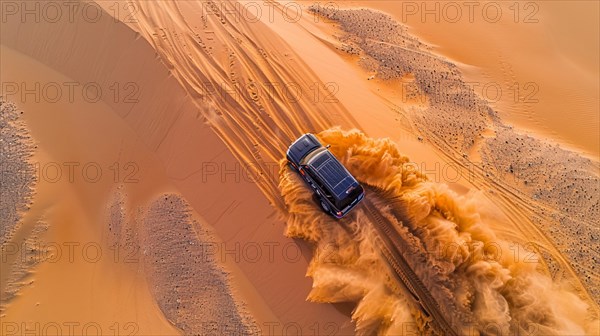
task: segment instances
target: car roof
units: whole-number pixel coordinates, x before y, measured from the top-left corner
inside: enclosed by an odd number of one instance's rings
[[[322,181],[333,195],[338,199],[342,199],[346,197],[348,190],[352,187],[356,187],[360,184],[356,180],[329,150],[324,150],[312,157],[307,164]]]

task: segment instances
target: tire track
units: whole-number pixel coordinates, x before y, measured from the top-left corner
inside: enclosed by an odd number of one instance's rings
[[[363,201],[366,213],[377,232],[382,244],[380,245],[381,253],[394,273],[394,277],[401,282],[415,299],[416,303],[427,316],[431,317],[429,326],[436,332],[441,335],[460,335],[455,331],[459,328],[453,328],[452,322],[448,321],[438,307],[438,304],[429,291],[417,276],[403,256],[406,251],[407,247],[391,223],[375,210],[375,205],[367,198]]]

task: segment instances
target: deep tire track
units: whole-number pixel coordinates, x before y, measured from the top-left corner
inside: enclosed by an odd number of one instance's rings
[[[430,327],[437,333],[441,335],[459,335],[456,330],[439,309],[438,304],[429,291],[412,269],[404,257],[402,253],[408,253],[406,245],[391,223],[375,210],[375,205],[371,203],[369,199],[365,198],[363,207],[373,226],[377,232],[382,244],[379,247],[384,258],[393,272],[394,277],[401,282],[412,295],[418,305],[431,319],[429,323]]]

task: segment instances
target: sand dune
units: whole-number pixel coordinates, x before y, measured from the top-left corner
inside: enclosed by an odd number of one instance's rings
[[[258,334],[259,328],[251,316],[233,299],[226,275],[213,255],[207,254],[205,246],[216,243],[208,231],[194,221],[190,213],[190,208],[180,196],[164,194],[151,203],[142,225],[141,223],[140,246],[144,255],[144,266],[150,287],[162,311],[168,319],[186,334],[220,334],[253,335]]]
[[[600,144],[598,131],[600,119],[597,113],[600,102],[597,88],[599,84],[598,49],[600,34],[595,27],[598,17],[598,3],[586,1],[566,2],[560,1],[516,4],[508,2],[481,2],[473,7],[473,12],[469,13],[469,4],[441,1],[427,6],[420,3],[409,2],[399,5],[393,1],[369,1],[368,7],[380,10],[393,16],[394,20],[408,26],[410,32],[433,47],[434,52],[449,59],[460,68],[466,81],[471,84],[478,93],[488,99],[505,122],[538,135],[558,142],[564,146],[594,160],[598,158]],[[454,20],[455,8],[460,11],[460,19]],[[500,87],[500,94],[497,98],[493,87]],[[500,8],[501,15],[495,15],[495,8]],[[345,1],[336,1],[343,9]]]
[[[209,101],[199,109],[161,62],[148,44],[126,26],[105,15],[100,21],[91,23],[84,21],[35,24],[16,20],[3,24],[2,35],[3,53],[3,81],[32,84],[36,81],[57,82],[98,83],[104,92],[111,92],[110,86],[115,83],[134,83],[139,94],[133,102],[125,100],[123,96],[115,102],[111,94],[101,96],[102,102],[91,104],[80,98],[74,105],[65,100],[55,104],[38,104],[30,100],[16,102],[27,110],[27,125],[43,144],[38,152],[40,163],[57,162],[99,162],[106,171],[117,161],[122,168],[130,161],[138,165],[137,182],[124,185],[130,218],[155,197],[165,192],[180,192],[203,220],[215,228],[226,249],[259,245],[264,256],[257,260],[240,257],[241,250],[219,259],[234,273],[232,288],[239,301],[252,300],[252,312],[261,328],[272,333],[297,326],[306,331],[316,326],[325,331],[334,328],[343,332],[351,332],[353,326],[344,313],[344,307],[318,306],[305,302],[306,293],[310,290],[310,280],[304,277],[307,261],[302,257],[289,259],[283,253],[285,247],[292,253],[310,253],[308,249],[281,234],[282,223],[274,218],[274,210],[251,178],[242,177],[249,172],[239,168],[238,162],[206,123],[204,113],[212,111]],[[136,278],[138,263],[115,267],[104,263],[112,277],[101,286],[93,280],[94,268],[88,262],[70,266],[65,260],[64,268],[47,267],[36,275],[40,284],[35,292],[11,303],[10,322],[18,322],[28,315],[40,321],[61,321],[68,315],[82,321],[97,320],[105,330],[114,319],[110,310],[111,300],[91,308],[95,298],[87,296],[74,307],[81,310],[43,310],[32,316],[29,307],[35,306],[36,298],[46,304],[58,302],[56,296],[41,293],[62,293],[61,274],[77,273],[86,280],[73,288],[84,290],[93,284],[100,291],[123,292],[123,287],[134,286],[137,299],[119,303],[123,314],[119,321],[121,326],[131,321],[138,323],[140,333],[173,334],[174,329],[164,317],[154,318],[160,312],[157,304],[152,302],[144,279]],[[112,199],[113,182],[109,177],[100,183],[69,183],[63,179],[60,184],[44,183],[37,204],[42,212],[46,206],[58,208],[54,225],[50,223],[51,241],[98,242],[108,250],[108,237],[104,238],[106,222],[104,204]],[[70,206],[74,213],[83,206],[91,216],[82,216],[68,222],[62,221]],[[62,188],[68,191],[57,206],[51,196]],[[75,55],[86,62],[70,62],[69,54]],[[275,247],[274,260],[268,257],[268,246]],[[223,178],[222,168],[238,171]],[[80,124],[80,128],[66,129],[63,125]],[[52,65],[54,73],[36,62]],[[205,170],[208,165],[218,167],[216,172]],[[47,43],[54,45],[50,50],[42,47]],[[88,45],[90,40],[99,41],[92,46]],[[76,223],[90,223],[80,228]],[[13,95],[13,99],[20,100],[19,94]],[[123,285],[114,284],[120,278]]]
[[[30,161],[34,150],[34,144],[22,118],[21,113],[17,107],[0,96],[0,108],[2,112],[0,116],[0,124],[2,128],[1,148],[2,164],[1,171],[2,175],[3,195],[0,210],[3,221],[0,230],[0,245],[4,245],[14,234],[21,221],[21,216],[27,209],[31,201],[35,181],[34,168]]]
[[[131,177],[152,176],[153,171],[144,152],[132,153],[133,149],[143,149],[128,133],[112,111],[98,104],[87,103],[79,99],[71,105],[68,101],[52,104],[42,104],[16,99],[29,130],[36,134],[35,143],[36,149],[30,161],[35,167],[31,174],[38,180],[29,210],[23,215],[22,224],[9,243],[15,250],[3,248],[2,276],[17,276],[21,265],[28,264],[26,283],[11,300],[3,294],[2,334],[22,334],[25,329],[40,333],[58,331],[64,333],[85,333],[84,327],[108,333],[116,328],[121,333],[139,332],[150,335],[172,334],[177,332],[160,313],[147,290],[144,279],[136,276],[139,255],[134,245],[113,249],[106,238],[104,227],[108,222],[104,216],[104,204],[109,200],[109,192],[115,184],[115,176],[122,182],[131,171],[112,172],[109,167],[117,163],[122,167],[129,162],[149,167]],[[31,85],[37,81],[63,83],[72,81],[24,55],[2,46],[2,83],[22,81]],[[103,173],[95,183],[84,181],[97,178],[93,169],[89,174],[82,174],[82,167],[86,164],[99,166]],[[63,129],[63,125],[71,125],[73,121],[82,122],[82,127]],[[73,174],[68,174],[67,163],[79,164]],[[128,192],[128,202],[134,202],[139,193]],[[3,283],[3,291],[10,290],[16,283]],[[140,188],[127,188],[130,191],[149,188],[147,184]],[[153,181],[158,184],[162,181],[155,175]],[[148,308],[141,313],[137,306]]]
[[[3,252],[2,268],[3,272],[0,276],[0,315],[3,315],[7,303],[18,294],[20,289],[29,282],[31,273],[39,262],[37,255],[39,246],[38,241],[39,237],[48,226],[42,221],[35,223],[24,223],[23,218],[26,211],[30,208],[36,181],[34,170],[31,160],[34,149],[34,143],[23,121],[21,113],[15,105],[6,101],[0,96],[0,128],[2,132],[0,139],[0,167],[2,195],[0,202],[0,217],[2,221],[0,227],[0,245]],[[20,257],[14,255],[19,249],[19,245],[28,246],[24,255]],[[13,255],[9,258],[5,251],[11,251]],[[19,231],[24,234],[18,235]]]
[[[362,182],[378,190],[367,196],[378,212],[393,223],[415,252],[406,258],[445,312],[474,334],[536,333],[541,334],[598,334],[597,213],[598,162],[585,158],[598,149],[589,129],[579,141],[570,129],[555,136],[561,147],[543,139],[553,122],[544,122],[539,134],[526,127],[529,109],[514,111],[502,103],[491,104],[467,84],[477,70],[455,59],[476,52],[463,45],[459,56],[440,46],[430,46],[386,14],[363,8],[332,11],[300,4],[302,18],[290,21],[290,6],[284,2],[263,2],[263,15],[254,16],[244,1],[136,1],[120,7],[108,2],[89,3],[103,13],[97,21],[65,17],[55,22],[20,20],[20,15],[8,15],[0,31],[3,93],[23,111],[27,130],[20,124],[10,129],[10,138],[33,136],[39,148],[22,147],[15,162],[27,172],[13,182],[28,188],[11,191],[10,202],[0,205],[3,217],[0,242],[97,244],[105,251],[133,253],[133,263],[89,260],[10,264],[11,273],[2,272],[2,318],[13,327],[24,321],[94,321],[106,331],[117,322],[121,329],[146,335],[222,333],[275,335],[299,331],[304,334],[401,334],[428,333],[426,316],[388,271],[377,250],[378,240],[364,208],[360,208],[338,223],[319,211],[307,190],[281,160],[289,143],[303,132],[317,133]],[[28,170],[27,159],[39,163],[98,163],[105,171],[120,172],[96,182],[42,179],[31,194],[35,173]],[[81,97],[53,102],[24,99],[19,85],[37,83],[91,83],[104,92],[95,103]],[[579,128],[597,97],[590,93],[598,83],[587,79],[584,90],[568,94],[568,104],[577,104]],[[571,64],[587,75],[595,70],[575,53],[565,51]],[[200,264],[206,244],[216,248],[214,257]],[[387,2],[372,4],[397,16],[397,8]],[[411,92],[400,97],[396,86],[408,81]],[[258,259],[247,257],[247,247],[260,251]],[[449,179],[444,169],[451,166],[459,176]],[[511,78],[522,74],[515,68],[503,74]],[[338,2],[359,7],[369,3]],[[24,277],[35,285],[20,286]],[[505,47],[508,60],[517,57]]]
[[[580,280],[585,283],[584,290],[589,291],[593,302],[598,300],[597,288],[594,284],[599,275],[584,259],[594,263],[597,255],[591,247],[595,245],[595,238],[600,232],[593,224],[598,216],[599,200],[595,191],[599,179],[597,163],[576,153],[565,150],[506,125],[485,99],[476,94],[464,79],[457,66],[446,60],[429,52],[427,46],[417,42],[403,27],[384,14],[367,10],[331,10],[327,12],[323,8],[315,7],[321,14],[341,23],[341,27],[351,35],[341,38],[344,43],[356,44],[355,50],[363,50],[365,56],[374,60],[369,64],[377,70],[378,77],[386,80],[401,78],[409,74],[414,75],[414,89],[428,97],[428,105],[409,115],[421,132],[447,154],[455,158],[460,165],[480,165],[483,175],[480,183],[495,188],[510,189],[512,203],[522,203],[524,208],[531,209],[528,222],[520,223],[521,228],[529,226],[528,240],[537,242],[547,254],[554,272],[558,269],[568,270],[575,269]],[[570,247],[566,252],[570,262],[562,260],[560,251],[555,246]],[[550,239],[534,230],[539,226]],[[564,168],[571,162],[575,163],[572,169]]]

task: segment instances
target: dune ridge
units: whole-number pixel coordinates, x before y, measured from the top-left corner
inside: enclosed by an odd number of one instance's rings
[[[137,250],[141,252],[141,270],[144,274],[144,282],[156,300],[156,304],[167,320],[185,334],[220,334],[253,335],[259,334],[259,328],[253,317],[248,311],[246,304],[236,299],[231,286],[231,274],[225,270],[210,247],[217,244],[213,233],[203,224],[197,220],[190,205],[181,195],[174,193],[163,194],[150,201],[146,206],[133,209],[126,202],[127,195],[123,185],[119,185],[111,193],[111,199],[105,209],[108,224],[105,228],[106,239],[111,248],[124,252],[126,258],[137,257]]]
[[[41,245],[39,244],[40,238],[48,228],[47,223],[41,218],[32,223],[25,222],[24,216],[31,206],[37,182],[37,178],[32,160],[36,146],[33,139],[22,118],[23,112],[18,109],[16,105],[6,100],[0,95],[0,240],[0,245],[2,252],[2,271],[0,275],[0,316],[4,315],[8,304],[19,293],[20,289],[33,282],[30,276],[40,261]]]
[[[464,332],[479,334],[504,334],[531,332],[547,335],[597,333],[597,320],[588,320],[587,313],[588,305],[568,288],[558,283],[537,269],[538,264],[512,258],[507,241],[500,240],[482,219],[471,195],[459,196],[443,185],[431,182],[422,174],[407,167],[410,162],[388,139],[372,139],[357,131],[330,129],[318,134],[320,140],[331,145],[331,150],[362,183],[376,188],[375,195],[370,195],[379,211],[398,225],[397,229],[415,252],[408,257],[416,272],[449,314],[463,313]],[[396,290],[387,281],[385,290],[393,293],[378,303],[379,308],[365,306],[374,305],[370,298],[379,295],[381,282],[376,279],[385,278],[385,271],[373,248],[376,244],[367,224],[362,222],[364,210],[359,208],[348,220],[338,224],[317,209],[299,178],[282,162],[280,185],[282,196],[288,206],[286,235],[305,239],[314,243],[317,256],[328,254],[327,260],[313,259],[307,274],[314,278],[313,290],[308,298],[320,302],[335,302],[341,300],[351,300],[359,303],[351,316],[356,321],[358,334],[380,333],[392,335],[398,333],[397,325],[414,323],[406,296]]]
[[[209,231],[192,217],[190,206],[179,194],[164,194],[150,203],[143,217],[143,225],[139,225],[140,246],[143,256],[144,269],[150,289],[157,301],[158,305],[168,320],[182,330],[184,334],[214,334],[259,335],[259,327],[243,305],[235,300],[229,284],[229,275],[218,263],[215,255],[207,252],[207,245],[216,244]]]
[[[2,131],[0,139],[0,169],[2,188],[2,197],[0,203],[0,216],[2,220],[0,224],[0,246],[9,241],[17,229],[23,214],[28,208],[33,196],[36,180],[34,165],[30,162],[34,152],[34,142],[21,116],[22,113],[15,104],[9,102],[0,95],[0,130]]]
[[[33,285],[35,281],[32,277],[37,266],[41,264],[45,255],[49,252],[46,246],[42,242],[44,235],[48,229],[48,224],[44,218],[39,218],[33,225],[30,231],[26,233],[24,239],[18,244],[21,251],[16,258],[10,258],[12,262],[8,262],[9,258],[4,254],[2,259],[6,258],[7,262],[3,262],[3,267],[2,282],[0,298],[0,317],[6,311],[12,299],[19,295],[21,289],[26,286]],[[7,249],[8,245],[3,245],[3,252],[10,251],[12,252],[14,247]]]

